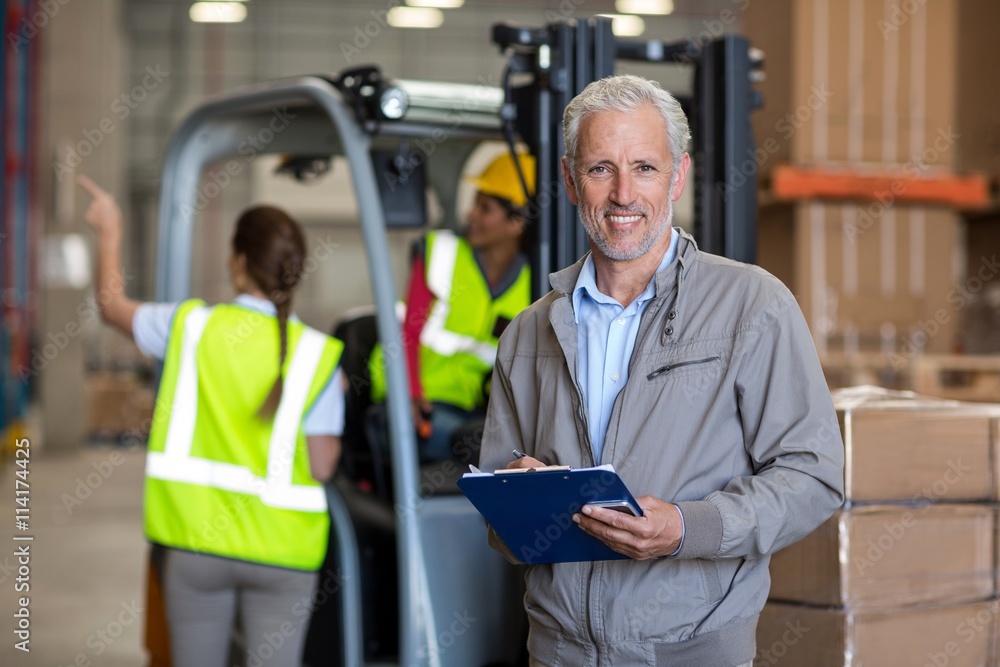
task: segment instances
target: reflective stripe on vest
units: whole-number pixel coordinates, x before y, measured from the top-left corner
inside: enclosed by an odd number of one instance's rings
[[[494,365],[497,351],[495,345],[448,330],[446,325],[451,309],[450,303],[459,242],[458,238],[451,234],[436,234],[433,240],[427,275],[427,285],[436,298],[420,336],[421,344],[439,354],[445,356],[452,356],[458,353],[467,353],[475,356],[483,363],[490,366]]]
[[[314,330],[305,327],[290,361],[271,436],[266,477],[261,478],[242,466],[195,457],[191,453],[198,406],[198,370],[196,362],[196,352],[211,312],[209,307],[198,307],[189,312],[184,324],[179,370],[164,451],[148,453],[146,473],[148,477],[175,482],[181,482],[258,496],[263,504],[272,508],[314,512],[327,511],[326,497],[322,487],[292,484],[293,462],[298,432],[312,380],[326,344],[326,336]]]

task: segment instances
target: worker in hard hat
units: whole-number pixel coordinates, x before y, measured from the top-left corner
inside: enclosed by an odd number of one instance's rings
[[[451,434],[459,427],[484,414],[487,395],[487,382],[494,364],[499,336],[510,321],[531,302],[530,268],[522,247],[529,197],[535,191],[535,160],[524,152],[517,157],[524,180],[523,184],[511,153],[506,152],[495,158],[473,182],[477,190],[463,234],[442,230],[432,231],[414,245],[402,337],[410,378],[410,388],[423,461],[451,458]],[[377,403],[385,400],[385,379],[382,350],[378,347],[371,357],[372,399]],[[384,428],[375,428],[383,438]]]

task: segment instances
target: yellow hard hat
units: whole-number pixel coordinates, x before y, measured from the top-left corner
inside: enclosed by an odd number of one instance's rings
[[[478,178],[472,179],[472,183],[484,194],[508,200],[516,207],[523,207],[527,205],[527,200],[510,152],[504,152],[493,160],[480,175]],[[518,153],[518,160],[531,196],[535,193],[536,170],[534,157],[526,153]]]

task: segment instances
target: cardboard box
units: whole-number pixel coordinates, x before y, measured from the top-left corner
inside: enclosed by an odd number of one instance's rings
[[[1000,499],[998,464],[1000,406],[972,404],[917,398],[911,394],[900,392],[863,391],[849,389],[833,393],[846,450],[845,473],[845,492],[849,501],[881,502],[982,501]]]
[[[988,598],[994,594],[994,535],[995,511],[992,506],[965,504],[930,504],[922,506],[881,505],[843,509],[807,537],[775,554],[771,562],[771,600],[843,607],[858,610],[893,608],[908,605],[971,602]]]
[[[988,65],[995,43],[989,20],[999,14],[991,0],[943,0],[888,3],[883,0],[854,0],[845,3],[826,0],[775,0],[765,3],[747,3],[742,16],[742,30],[753,46],[764,50],[766,79],[757,86],[764,96],[765,107],[751,117],[759,146],[772,146],[760,173],[765,176],[776,163],[846,162],[852,164],[907,164],[919,159],[921,164],[943,167],[959,166],[959,141],[965,141],[963,130],[955,125],[958,117],[976,119],[969,127],[991,138],[997,115],[983,107],[983,95],[995,96],[993,75]],[[989,146],[979,146],[978,155],[986,155]],[[979,98],[972,94],[979,87]]]
[[[792,667],[980,667],[996,664],[993,660],[997,629],[997,603],[993,601],[967,605],[909,608],[882,612],[859,612],[840,609],[821,609],[797,605],[768,602],[761,615],[757,633],[758,652],[754,663],[755,667],[774,665]]]
[[[85,389],[87,420],[87,433],[92,436],[103,437],[117,437],[125,433],[148,434],[155,402],[155,394],[152,388],[140,382],[134,374],[102,371],[91,374],[85,379]]]
[[[835,203],[796,203],[794,218],[794,269],[780,268],[793,273],[792,288],[813,333],[819,352],[838,351],[847,347],[841,341],[853,338],[859,351],[893,352],[905,361],[923,352],[942,353],[953,352],[959,323],[958,292],[960,264],[958,259],[963,233],[959,215],[948,210],[898,206],[884,206],[878,202]]]
[[[849,170],[902,171],[910,176],[975,168],[997,171],[1000,160],[1000,121],[989,101],[1000,95],[988,63],[996,48],[990,19],[1000,14],[1000,5],[990,0],[924,0],[911,2],[802,0],[778,0],[774,3],[748,3],[741,24],[752,45],[764,50],[766,80],[759,84],[766,106],[751,116],[755,136],[767,155],[758,165],[766,200],[768,176],[775,165],[787,162],[803,165],[841,166]],[[957,213],[946,208],[897,205],[897,192],[886,190],[874,202],[796,202],[793,227],[794,253],[783,253],[784,240],[774,250],[763,247],[786,230],[782,214],[763,211],[760,217],[759,254],[761,266],[785,280],[799,301],[821,353],[839,351],[855,343],[861,351],[899,350],[953,353],[961,312],[954,289],[964,280],[962,223]]]

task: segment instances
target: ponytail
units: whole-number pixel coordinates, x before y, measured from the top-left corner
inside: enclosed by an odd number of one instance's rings
[[[278,375],[264,402],[259,409],[257,415],[263,419],[268,419],[275,416],[283,393],[283,369],[287,354],[287,322],[290,312],[291,293],[271,292],[270,299],[276,309],[276,317],[279,330],[279,337],[280,343],[279,352]]]
[[[305,253],[305,242],[303,234],[297,223],[281,210],[270,207],[256,207],[248,210],[239,219],[233,241],[233,251],[245,255],[248,274],[267,296],[275,307],[279,332],[278,373],[274,383],[257,413],[261,419],[272,419],[276,413],[283,394],[283,369],[287,355],[287,322],[291,312],[292,294],[301,277]]]

